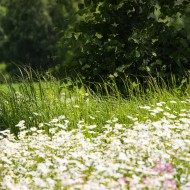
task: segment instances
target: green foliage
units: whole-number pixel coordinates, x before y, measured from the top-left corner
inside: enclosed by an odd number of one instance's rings
[[[30,66],[35,69],[46,69],[55,64],[53,57],[56,48],[55,46],[59,37],[60,27],[63,21],[64,15],[63,6],[58,5],[54,0],[37,0],[39,1],[31,0],[32,1],[22,0],[17,1],[11,0],[6,0],[5,2],[6,14],[2,18],[1,26],[7,39],[3,43],[2,48],[7,51],[3,57],[3,62],[14,62],[17,64],[25,64]],[[12,64],[8,67],[11,72],[14,68]]]
[[[184,22],[184,27],[188,33],[188,39],[190,39],[190,5],[188,6],[187,7],[187,8],[185,12],[185,14],[183,18]]]
[[[73,51],[70,51],[70,47],[66,45],[68,44],[67,43],[64,39],[64,35],[69,35],[72,30],[73,23],[74,23],[76,19],[80,19],[75,14],[78,9],[78,3],[79,3],[83,0],[74,0],[66,1],[58,0],[56,1],[60,6],[63,5],[64,9],[64,22],[62,21],[61,23],[60,38],[57,44],[56,45],[56,55],[55,57],[58,63],[55,67],[51,68],[51,72],[53,72],[57,76],[59,73],[62,78],[63,76],[63,72],[65,69],[65,64],[61,64],[64,63],[71,63],[73,58],[74,52],[74,48]]]
[[[79,8],[77,15],[81,19],[76,19],[72,29],[69,29],[65,34],[62,40],[62,44],[71,49],[67,52],[71,57],[68,62],[63,63],[66,68],[73,73],[81,74],[85,80],[92,81],[108,80],[110,77],[118,79],[126,75],[145,76],[150,75],[158,77],[159,76],[167,78],[173,74],[179,77],[184,76],[190,65],[190,41],[187,37],[187,31],[175,24],[177,19],[184,16],[186,7],[189,6],[189,1],[184,0],[178,1],[174,1],[150,0],[146,1],[122,0],[85,0],[83,4],[79,4]]]
[[[5,50],[3,48],[3,44],[5,40],[6,37],[3,29],[1,25],[0,26],[0,60],[1,62],[4,56]],[[6,14],[6,10],[5,5],[4,7],[2,2],[2,6],[0,3],[0,23],[2,23],[2,19],[5,15]]]

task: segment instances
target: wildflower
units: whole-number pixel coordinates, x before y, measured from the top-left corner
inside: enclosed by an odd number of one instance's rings
[[[149,110],[152,108],[149,106],[139,106],[139,108]]]
[[[62,129],[66,129],[67,127],[67,126],[59,123],[54,125]],[[56,129],[55,130],[56,132]]]
[[[56,123],[60,120],[56,118],[55,118],[51,120],[50,123]]]
[[[54,187],[56,182],[52,179],[51,178],[47,178],[46,180],[48,184],[48,186],[52,187],[53,188]]]
[[[188,115],[185,113],[180,113],[179,116],[182,117],[186,117]]]
[[[190,119],[186,118],[179,118],[179,122],[180,121],[184,123],[190,123]]]
[[[173,168],[171,164],[169,163],[168,162],[165,166],[165,171],[171,173],[173,173]]]
[[[126,178],[122,177],[123,178],[120,178],[119,182],[122,184],[126,184]]]
[[[177,190],[178,189],[175,181],[173,180],[166,180],[164,183],[164,188],[168,189],[172,188],[171,189]]]
[[[56,133],[56,128],[51,128],[50,130],[49,128],[49,133],[54,134]]]
[[[43,130],[38,130],[36,131],[38,134],[42,134],[43,132]]]
[[[132,121],[133,119],[133,117],[129,115],[127,115],[127,118],[131,119]]]
[[[186,174],[187,168],[187,163],[189,163],[189,125],[190,119],[179,115],[173,111],[163,112],[166,116],[159,120],[154,122],[149,119],[145,123],[136,122],[130,125],[120,124],[117,119],[113,118],[104,126],[102,126],[103,131],[100,133],[96,132],[97,124],[86,126],[84,119],[77,123],[82,129],[78,129],[66,130],[69,122],[64,115],[63,120],[64,124],[59,123],[60,119],[54,123],[43,123],[42,126],[47,124],[50,128],[49,130],[52,134],[50,139],[42,127],[38,130],[34,129],[37,135],[27,135],[27,130],[19,132],[21,140],[17,141],[10,137],[10,130],[0,132],[1,136],[7,135],[0,140],[0,156],[1,184],[4,189],[22,189],[56,189],[58,184],[59,188],[82,189],[127,189],[170,189],[177,190],[176,180],[180,179],[179,188],[183,190],[189,189],[188,183],[190,176]],[[91,135],[91,138],[86,138],[84,134],[87,130],[90,133],[99,135]],[[170,117],[172,113],[180,117],[171,121]],[[182,113],[190,114],[188,111],[181,110]],[[176,166],[175,158],[179,158]],[[129,116],[130,119],[135,120],[133,116]],[[184,124],[178,119],[184,119]],[[155,114],[160,110],[156,108]],[[160,160],[155,164],[156,158]],[[174,165],[170,163],[173,159]],[[151,109],[149,113],[154,113]],[[180,167],[180,174],[178,170]]]
[[[90,115],[89,114],[89,118],[93,120],[95,120],[95,117],[94,117]]]
[[[162,114],[171,119],[176,118],[176,116],[167,112],[165,112]]]
[[[138,119],[139,118],[135,118],[129,115],[127,115],[127,118],[132,119],[130,120],[137,121]]]
[[[157,165],[153,170],[153,171],[163,173],[164,172],[169,173],[173,173],[173,168],[171,164],[169,163],[168,163],[164,165],[165,164],[161,161],[159,161],[158,160]]]
[[[42,123],[41,123],[39,124],[39,128],[41,128],[45,125]]]
[[[152,110],[150,110],[151,112],[156,113],[163,112],[164,110],[162,108],[158,107]]]
[[[3,180],[4,185],[5,183],[6,189],[17,189],[16,184],[15,186],[14,182],[10,176],[5,176]]]
[[[33,127],[29,129],[33,132],[37,131],[37,128],[35,127]]]
[[[156,113],[149,113],[153,116],[156,116]]]
[[[79,107],[81,106],[77,105],[72,106],[75,108],[81,108]]]
[[[172,100],[171,102],[170,100],[170,103],[175,104],[178,102]]]
[[[62,120],[66,118],[65,115],[62,115],[58,117],[58,120]]]
[[[24,126],[25,122],[26,121],[22,120],[16,125],[15,126],[20,128],[22,129],[25,129],[27,127]]]
[[[123,127],[123,125],[121,124],[116,123],[115,125],[115,129],[122,129]]]
[[[172,110],[167,106],[166,105],[165,109],[170,110]]]
[[[112,121],[111,120],[107,120],[106,123],[110,123],[111,125]]]
[[[43,174],[43,176],[47,176],[47,175],[50,171],[49,167],[45,164],[43,163],[39,163],[37,166],[37,171]]]
[[[187,180],[187,175],[185,174],[181,174],[180,177],[180,183],[184,184]],[[190,185],[190,184],[189,183],[189,185]]]
[[[182,185],[181,190],[189,190],[190,188],[190,182],[186,183],[183,187]]]
[[[93,129],[97,127],[97,125],[90,125],[85,127],[88,129]]]
[[[118,159],[122,160],[126,160],[127,159],[127,155],[125,153],[121,152],[120,151]]]
[[[116,122],[118,121],[118,118],[112,118],[114,119],[111,121]]]
[[[83,118],[82,121],[81,119],[78,123],[80,124],[85,122]]]
[[[47,186],[45,182],[45,181],[40,178],[35,177],[33,180],[34,180],[36,186],[44,188]]]
[[[69,123],[69,120],[64,120],[66,125]]]
[[[162,106],[162,105],[167,103],[164,102],[160,102],[155,104],[158,106]]]
[[[36,116],[40,115],[38,113],[34,112],[32,113]]]

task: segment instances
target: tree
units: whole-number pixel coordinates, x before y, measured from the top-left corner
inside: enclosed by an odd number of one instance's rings
[[[62,41],[68,47],[70,47],[70,52],[74,52],[73,54],[72,62],[71,62],[64,66],[71,70],[75,70],[77,74],[81,74],[85,79],[85,80],[96,81],[103,79],[107,80],[110,76],[117,78],[120,76],[132,74],[136,76],[149,75],[167,77],[171,75],[171,73],[179,77],[184,76],[185,72],[190,69],[190,42],[187,37],[187,32],[181,27],[176,26],[172,21],[184,15],[184,11],[190,2],[187,0],[173,0],[169,1],[161,0],[149,0],[145,1],[137,0],[84,0],[84,3],[79,5],[80,10],[76,13],[81,17],[73,24],[73,29],[66,33]],[[159,15],[155,13],[159,11]]]
[[[72,62],[74,53],[74,47],[71,52],[69,46],[67,46],[67,43],[64,38],[65,35],[70,35],[68,34],[72,33],[73,25],[74,22],[79,19],[80,21],[80,19],[76,14],[76,13],[78,10],[78,4],[82,2],[82,0],[74,0],[66,1],[58,0],[56,1],[61,7],[61,4],[64,8],[64,20],[60,20],[60,37],[58,41],[56,51],[57,49],[55,56],[58,63],[55,68],[54,66],[51,71],[57,75],[61,75],[59,76],[62,77],[64,76],[63,71],[65,71],[65,64],[69,64]]]
[[[6,37],[3,29],[1,25],[0,26],[0,63],[3,59],[5,51],[3,47],[4,42]],[[5,15],[6,13],[6,9],[4,5],[5,2],[2,2],[1,6],[0,4],[0,23],[2,23],[2,19]]]
[[[190,3],[188,7],[187,5],[187,8],[185,12],[185,14],[183,18],[184,23],[184,27],[188,33],[188,37],[190,40]]]
[[[63,20],[63,16],[62,7],[52,0],[29,0],[7,0],[6,5],[7,13],[2,19],[2,27],[7,38],[3,46],[6,51],[5,62],[14,62],[18,64],[25,64],[29,65],[34,69],[46,69],[55,64],[53,57],[55,53],[55,46],[57,42],[59,33],[58,28],[59,30],[60,20]]]

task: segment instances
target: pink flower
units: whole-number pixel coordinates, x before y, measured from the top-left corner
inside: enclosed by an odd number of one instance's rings
[[[122,177],[121,179],[120,177],[120,182],[121,184],[125,184],[126,182],[126,178]]]
[[[164,183],[164,187],[167,189],[172,188],[170,189],[177,190],[178,190],[176,183],[174,180],[166,180]]]
[[[161,172],[161,173],[165,171],[165,167],[160,160],[159,162],[158,160],[157,165],[154,169],[153,167],[153,171],[157,172]]]
[[[137,185],[137,183],[133,181],[130,182],[130,187],[136,187]]]
[[[159,162],[158,160],[157,165],[154,169],[153,167],[153,171],[163,173],[161,172],[173,173],[173,166],[169,163],[168,163],[164,165],[160,160]]]
[[[165,165],[165,170],[170,173],[173,173],[173,168],[171,164],[169,163]]]
[[[143,180],[144,184],[148,184],[150,182],[149,177],[148,179],[147,177]]]

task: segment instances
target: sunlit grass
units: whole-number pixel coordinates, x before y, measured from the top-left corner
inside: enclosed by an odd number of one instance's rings
[[[48,121],[60,115],[67,115],[70,122],[70,129],[75,128],[78,121],[84,119],[87,125],[95,124],[99,126],[99,130],[101,131],[101,127],[105,122],[111,118],[117,117],[122,123],[130,124],[131,120],[126,116],[138,117],[138,121],[145,121],[148,117],[153,120],[157,120],[163,116],[162,113],[153,115],[143,109],[139,109],[139,106],[145,105],[150,106],[154,106],[159,102],[169,102],[174,99],[178,103],[177,110],[189,108],[189,104],[185,104],[181,103],[181,100],[185,100],[189,95],[188,88],[184,92],[180,93],[176,90],[170,91],[165,87],[160,88],[158,85],[150,80],[145,92],[139,85],[134,86],[134,82],[126,81],[126,95],[123,99],[123,94],[121,94],[114,83],[112,85],[105,83],[95,85],[96,92],[92,90],[88,87],[81,83],[68,80],[60,81],[49,75],[42,78],[38,76],[34,79],[28,74],[29,77],[25,80],[21,80],[16,83],[7,82],[7,83],[0,85],[0,130],[9,129],[14,133],[19,132],[15,126],[19,121],[24,120],[29,128]],[[176,109],[174,104],[171,109]]]
[[[126,81],[126,96],[120,93],[116,85],[104,83],[96,85],[96,92],[79,82],[73,82],[69,80],[60,81],[49,75],[45,77],[35,77],[35,81],[29,74],[29,77],[19,81],[15,84],[8,82],[0,87],[0,177],[0,189],[96,189],[187,189],[190,182],[190,153],[190,102],[188,85],[183,92],[175,86],[168,87],[164,83],[160,86],[150,78],[148,87],[144,90],[134,82]]]

